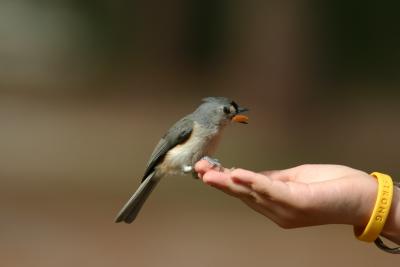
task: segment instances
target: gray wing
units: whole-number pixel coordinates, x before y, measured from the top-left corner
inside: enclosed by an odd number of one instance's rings
[[[164,158],[167,152],[174,147],[179,144],[181,144],[188,140],[193,130],[193,121],[190,117],[190,114],[180,120],[172,126],[159,142],[153,152],[147,165],[147,168],[143,176],[142,181],[143,182],[149,174],[153,172],[155,168]]]

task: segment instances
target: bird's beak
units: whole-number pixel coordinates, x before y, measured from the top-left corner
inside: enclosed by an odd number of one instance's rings
[[[244,115],[240,115],[240,114],[245,112],[248,111],[250,111],[246,108],[238,107],[236,115],[232,117],[232,121],[239,122],[239,123],[248,124],[249,117],[248,119],[248,117]]]
[[[237,114],[243,113],[249,111],[249,109],[247,108],[242,107],[238,107],[237,110]]]

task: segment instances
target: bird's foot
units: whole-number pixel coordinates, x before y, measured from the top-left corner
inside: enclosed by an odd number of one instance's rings
[[[205,156],[201,159],[204,160],[208,161],[211,165],[216,166],[221,166],[221,165],[218,159],[212,158],[208,156]]]
[[[212,158],[208,156],[205,156],[201,159],[204,160],[205,160],[211,164],[213,168],[217,168],[218,170],[219,171],[223,171],[223,168],[221,164],[218,159]]]

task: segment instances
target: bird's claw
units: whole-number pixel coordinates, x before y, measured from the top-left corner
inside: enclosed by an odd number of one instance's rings
[[[205,160],[211,164],[213,168],[217,167],[218,169],[218,171],[223,171],[223,168],[221,164],[218,159],[212,158],[208,156],[205,156],[201,159],[204,160]]]

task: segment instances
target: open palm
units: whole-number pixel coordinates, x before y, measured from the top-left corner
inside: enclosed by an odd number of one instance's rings
[[[344,166],[338,165],[303,165],[285,170],[267,171],[257,173],[242,169],[229,170],[224,168],[224,171],[216,170],[207,161],[201,161],[196,164],[196,170],[204,182],[240,199],[253,209],[269,218],[284,228],[289,228],[332,223],[350,224],[357,226],[365,225],[368,219],[375,201],[377,182],[367,173]]]

